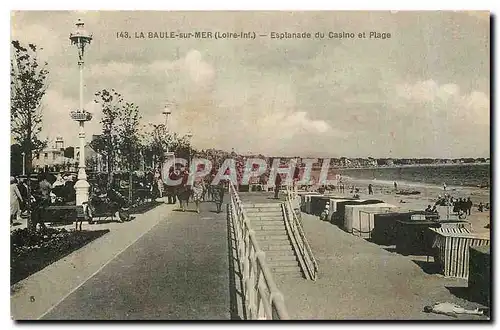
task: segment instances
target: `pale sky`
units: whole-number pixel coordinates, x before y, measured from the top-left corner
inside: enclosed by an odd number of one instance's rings
[[[94,112],[94,119],[88,124],[87,137],[100,133],[100,110],[91,102],[97,90],[114,88],[140,107],[144,123],[164,122],[162,111],[167,101],[176,103],[171,119],[171,128],[180,133],[193,132],[193,145],[198,149],[211,148],[278,155],[327,157],[434,157],[438,158],[489,157],[490,101],[490,23],[488,14],[456,12],[132,12],[16,12],[12,14],[12,38],[42,46],[40,57],[49,63],[49,88],[44,100],[44,137],[63,136],[68,144],[77,145],[77,125],[69,117],[69,111],[79,106],[78,73],[76,48],[71,46],[68,38],[77,18],[82,18],[94,38],[86,54],[84,98],[87,110]],[[256,40],[170,39],[135,39],[135,33],[181,31],[256,32]],[[346,39],[276,40],[269,37],[271,32],[355,32],[390,32],[391,39]],[[128,31],[132,38],[126,39],[115,37],[119,31]]]

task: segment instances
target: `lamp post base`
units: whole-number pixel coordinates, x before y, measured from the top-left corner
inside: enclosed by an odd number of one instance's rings
[[[81,205],[85,202],[88,202],[89,196],[89,192],[90,184],[85,180],[80,179],[75,183],[74,187],[76,194],[76,205]]]

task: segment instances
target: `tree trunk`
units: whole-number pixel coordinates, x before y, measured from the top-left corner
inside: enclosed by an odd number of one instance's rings
[[[132,204],[133,191],[132,182],[132,172],[129,168],[129,203]]]
[[[28,198],[27,205],[28,213],[27,226],[28,230],[36,230],[36,223],[32,220],[34,220],[32,215],[33,211],[31,200],[31,184],[32,162],[33,155],[32,136],[32,120],[31,111],[27,111],[27,131],[25,144],[26,148],[25,153],[26,170],[28,182],[28,188],[27,190],[28,194]]]

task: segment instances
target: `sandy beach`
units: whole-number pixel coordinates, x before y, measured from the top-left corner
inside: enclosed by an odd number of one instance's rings
[[[338,227],[309,214],[302,213],[303,227],[319,267],[318,279],[314,282],[309,280],[283,277],[276,277],[278,287],[284,294],[288,309],[293,319],[306,320],[468,320],[486,320],[486,316],[461,315],[456,318],[442,315],[423,313],[424,306],[439,302],[450,302],[469,309],[485,306],[467,299],[467,280],[448,277],[428,271],[425,256],[404,256],[392,251],[389,247],[384,247],[347,233]]]
[[[470,197],[474,204],[470,216],[466,217],[471,224],[474,232],[483,233],[489,233],[490,229],[484,227],[490,223],[490,211],[479,212],[477,206],[481,201],[483,204],[490,203],[490,189],[486,188],[449,186],[445,192],[442,187],[429,184],[410,182],[398,182],[398,190],[416,190],[422,192],[417,195],[397,195],[392,182],[376,180],[358,179],[350,177],[343,177],[343,181],[346,187],[343,195],[351,197],[350,188],[353,185],[360,190],[359,194],[361,199],[379,199],[383,201],[397,206],[402,211],[424,210],[429,205],[434,205],[438,196],[446,193],[456,198],[465,198]],[[373,195],[368,195],[368,186],[371,183],[373,187]]]
[[[450,302],[469,309],[473,309],[482,305],[469,300],[467,293],[468,280],[443,276],[430,266],[428,257],[410,255],[404,256],[395,252],[392,246],[381,246],[350,234],[326,221],[320,221],[317,216],[302,213],[303,227],[319,266],[318,280],[314,282],[277,278],[278,285],[286,294],[291,314],[297,319],[379,320],[483,320],[487,317],[463,316],[456,318],[440,315],[423,313],[423,306],[437,302]],[[397,206],[400,211],[424,210],[429,204],[433,205],[439,195],[444,195],[443,188],[426,184],[398,182],[398,190],[417,190],[422,193],[415,195],[397,195],[392,182],[349,178],[343,177],[346,188],[344,194],[330,191],[331,195],[353,197],[349,187],[354,186],[360,189],[360,199],[378,199]],[[474,204],[471,215],[466,218],[471,223],[473,232],[489,235],[491,230],[485,227],[490,221],[490,211],[478,212],[477,203],[490,203],[490,190],[471,187],[447,187],[446,193],[458,198],[470,197]],[[368,183],[373,185],[373,195],[368,195]]]

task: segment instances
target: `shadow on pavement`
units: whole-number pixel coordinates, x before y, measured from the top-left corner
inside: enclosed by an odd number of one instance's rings
[[[128,213],[131,214],[142,214],[160,205],[165,204],[162,202],[155,201],[147,203],[141,205],[129,208]]]
[[[471,291],[469,287],[459,287],[445,286],[446,289],[452,294],[458,298],[469,301],[470,302],[475,303],[487,308],[490,307],[488,302],[484,295],[478,294],[477,293],[479,292],[475,292]]]
[[[440,268],[438,264],[432,261],[427,261],[415,260],[411,260],[416,264],[427,274],[433,275],[436,274],[440,273]]]
[[[194,209],[185,209],[183,212],[182,209],[178,208],[180,209],[175,209],[172,211],[177,212],[182,212],[187,213],[185,212],[192,213],[196,213],[196,210]]]
[[[394,247],[385,247],[384,250],[385,250],[392,253],[397,253],[396,248]],[[376,244],[375,242],[374,244]]]

